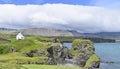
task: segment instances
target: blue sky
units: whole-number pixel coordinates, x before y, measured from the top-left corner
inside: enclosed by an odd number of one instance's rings
[[[56,4],[60,3],[67,4],[79,5],[92,6],[98,6],[108,8],[114,8],[112,9],[116,8],[114,9],[118,8],[116,9],[120,8],[120,0],[0,0],[0,4],[11,4],[22,5],[31,4],[40,5],[48,3],[52,4]]]
[[[0,0],[0,3],[3,4],[14,4],[19,5],[32,4],[37,4],[41,5],[39,4],[52,3],[50,4],[57,3],[70,4],[72,4],[77,5],[75,4],[80,5],[91,5],[91,2],[94,0]]]
[[[13,28],[21,28],[38,27],[48,27],[60,29],[69,29],[76,30],[82,32],[88,33],[88,32],[92,33],[97,32],[120,32],[120,11],[120,0],[0,0],[0,27]]]

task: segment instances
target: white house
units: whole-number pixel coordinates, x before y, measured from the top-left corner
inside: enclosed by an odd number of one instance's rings
[[[23,40],[25,38],[22,34],[21,32],[16,35],[16,40]]]

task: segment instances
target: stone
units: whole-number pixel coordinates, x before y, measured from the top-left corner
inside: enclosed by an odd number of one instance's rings
[[[29,53],[31,52],[25,54],[27,55],[25,56],[29,57],[33,57],[34,56],[33,53]]]
[[[98,60],[97,62],[95,61],[93,62],[92,63],[92,67],[97,68],[101,67],[100,66],[100,62]]]
[[[54,63],[52,64],[64,64],[65,63],[65,59],[70,57],[68,51],[69,50],[65,47],[60,45],[58,46],[54,46],[47,49],[49,55],[48,58],[49,58],[48,63],[50,64]]]
[[[11,47],[10,49],[10,53],[11,51],[12,53],[17,51],[16,50],[14,47]]]

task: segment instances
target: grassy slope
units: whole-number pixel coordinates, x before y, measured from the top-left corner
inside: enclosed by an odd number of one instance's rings
[[[46,40],[50,40],[53,38],[49,38],[35,37],[31,37],[27,38],[23,39],[25,40],[20,40],[12,42],[12,46],[16,48],[18,50],[16,51],[23,52],[28,52],[28,51],[37,49],[38,50],[44,50],[52,46],[60,45],[59,44],[59,43],[45,42],[42,41]]]
[[[10,68],[15,69],[49,69],[47,68],[52,69],[78,69],[78,66],[77,68],[65,66],[61,66],[57,67],[59,66],[44,65],[34,65],[36,64],[32,65],[22,65],[24,66],[14,64],[14,63],[19,62],[27,64],[28,60],[29,61],[32,63],[36,62],[37,61],[44,62],[44,60],[48,58],[44,57],[31,57],[33,58],[29,57],[25,57],[25,54],[24,56],[23,52],[27,52],[31,50],[38,49],[42,49],[40,50],[44,49],[43,50],[51,46],[48,45],[50,45],[55,46],[59,44],[59,43],[43,42],[42,41],[46,40],[50,40],[53,38],[44,38],[40,37],[42,38],[36,37],[28,37],[30,38],[26,38],[25,40],[16,41],[15,38],[8,38],[11,39],[11,43],[7,44],[9,43],[5,44],[0,44],[0,47],[2,54],[0,54],[0,59],[1,57],[0,62],[0,69],[12,69]],[[19,52],[9,53],[9,49],[8,48],[12,47],[11,46],[15,47],[19,50],[17,51]]]
[[[64,66],[60,66],[48,65],[23,65],[23,67],[30,69],[81,69],[83,68],[76,67]]]
[[[79,67],[65,66],[61,66],[59,65],[60,66],[52,65],[43,65],[29,64],[21,65],[11,64],[7,63],[9,64],[4,64],[0,63],[0,69],[84,69]]]
[[[44,59],[46,59],[46,57],[45,57],[46,55],[45,56],[37,57],[29,58],[31,57],[26,57],[24,53],[30,52],[32,50],[38,50],[47,51],[45,50],[51,46],[55,46],[60,44],[59,43],[45,42],[41,42],[45,40],[50,40],[53,38],[49,38],[35,37],[27,37],[23,40],[18,40],[20,41],[16,40],[14,39],[16,38],[11,38],[11,43],[7,44],[9,43],[5,44],[0,44],[0,59],[1,57],[0,61],[5,62],[13,62],[20,61],[18,62],[24,61],[22,62],[27,63],[27,61],[30,61],[34,63],[34,61],[36,61],[40,60],[41,63],[43,59],[43,61],[44,63]],[[17,52],[13,53],[10,53],[10,47],[13,47],[17,49]]]
[[[92,62],[96,62],[101,60],[100,59],[96,54],[93,54],[88,60],[86,63],[85,67],[89,67],[92,66]],[[99,68],[98,67],[98,69],[99,69]]]

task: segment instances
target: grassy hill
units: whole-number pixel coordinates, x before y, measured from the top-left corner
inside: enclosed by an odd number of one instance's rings
[[[62,66],[48,65],[39,65],[31,64],[27,65],[29,64],[25,65],[21,65],[9,64],[5,64],[1,66],[0,69],[83,69],[83,68],[71,66],[72,67],[68,66]]]
[[[77,67],[60,66],[48,65],[47,61],[48,59],[48,54],[47,49],[52,47],[56,47],[60,45],[61,43],[59,41],[54,43],[55,42],[51,42],[51,40],[55,39],[51,37],[49,38],[45,37],[41,37],[35,36],[33,37],[25,37],[25,39],[23,40],[16,40],[15,37],[11,37],[1,38],[1,40],[5,41],[10,40],[10,42],[5,42],[7,43],[0,44],[0,69],[49,69],[47,68],[52,69],[84,69],[79,67],[75,66]],[[91,58],[89,63],[91,63],[91,60],[94,59],[94,56],[92,59]],[[52,48],[55,49],[57,48]],[[12,51],[13,50],[15,51]]]
[[[59,42],[57,43],[47,42],[45,41],[49,41],[53,39],[53,38],[37,37],[27,37],[23,40],[15,40],[15,38],[11,38],[11,42],[2,44],[0,44],[0,69],[42,69],[40,68],[45,69],[49,69],[47,68],[52,69],[80,69],[79,67],[73,68],[75,67],[62,66],[46,65],[36,65],[36,63],[39,64],[47,64],[46,61],[48,59],[47,56],[48,56],[46,51],[48,47],[49,48],[51,46],[55,46],[60,44]],[[45,53],[43,56],[42,54],[39,58],[38,55],[35,53],[34,52],[32,57],[29,57],[25,54],[30,52],[32,51],[36,51],[34,50],[44,51]],[[16,51],[15,52],[11,52],[10,49],[11,51],[11,47],[14,47]],[[8,39],[3,39],[1,38],[2,41],[6,40]]]

